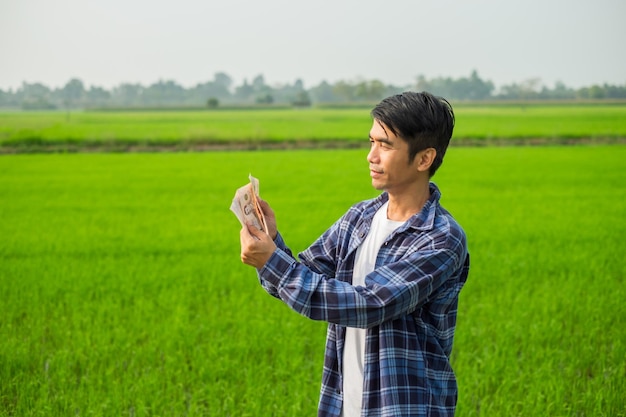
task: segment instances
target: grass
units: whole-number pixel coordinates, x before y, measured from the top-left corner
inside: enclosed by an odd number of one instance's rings
[[[556,106],[538,105],[498,106],[484,106],[456,107],[457,123],[458,129],[454,135],[463,138],[473,138],[485,140],[502,139],[545,139],[558,143],[559,139],[600,139],[624,137],[626,133],[626,106],[599,105],[569,106],[560,105]]]
[[[74,150],[86,148],[99,148],[121,150],[131,147],[152,147],[191,148],[201,146],[236,145],[240,147],[254,148],[259,146],[294,145],[305,143],[309,146],[332,146],[364,143],[371,124],[368,109],[303,109],[193,111],[77,112],[69,114],[62,112],[24,112],[0,113],[0,151]],[[626,105],[542,105],[538,104],[495,106],[464,105],[456,106],[457,124],[454,143],[527,142],[559,143],[564,141],[605,142],[623,141],[626,137]]]
[[[511,149],[505,152],[487,148],[474,163],[481,164],[478,175],[470,175],[468,180],[450,179],[456,185],[473,190],[470,201],[461,202],[455,211],[468,226],[474,250],[475,268],[461,305],[459,331],[456,343],[456,365],[461,381],[460,415],[542,415],[603,416],[626,415],[622,394],[626,372],[626,338],[621,330],[626,314],[623,304],[625,264],[619,260],[624,246],[620,241],[626,228],[622,219],[626,211],[623,165],[624,147],[610,148],[583,148]],[[482,206],[478,211],[471,208],[476,205]],[[462,218],[470,212],[473,218]]]
[[[76,112],[67,117],[67,113],[59,112],[27,113],[0,113],[0,141],[5,144],[36,143],[84,143],[90,145],[110,142],[166,144],[185,142],[207,142],[211,143],[259,141],[268,142],[279,141],[355,139],[363,128],[369,129],[369,114],[367,110],[304,110],[283,109],[275,110],[190,111],[118,112]]]
[[[6,155],[0,158],[0,401],[0,416],[171,415],[287,416],[316,414],[326,325],[304,319],[261,291],[252,270],[239,262],[239,224],[228,208],[235,189],[246,182],[249,171],[261,179],[261,193],[276,209],[280,229],[295,251],[302,250],[354,202],[377,194],[369,185],[363,150],[319,151],[141,154]],[[626,368],[624,265],[626,197],[625,146],[588,147],[452,148],[435,180],[443,191],[443,203],[467,230],[473,267],[466,287],[462,292],[453,361],[460,385],[458,416],[625,416]]]

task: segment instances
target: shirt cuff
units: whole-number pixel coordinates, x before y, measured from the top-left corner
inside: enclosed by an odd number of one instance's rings
[[[297,262],[294,258],[278,247],[273,253],[263,267],[258,270],[259,277],[266,281],[277,288],[279,288],[282,279],[287,276],[289,272],[297,266]]]
[[[284,250],[286,248],[286,244],[280,232],[277,232],[277,235],[275,239],[274,238],[274,243],[275,243],[277,247]]]

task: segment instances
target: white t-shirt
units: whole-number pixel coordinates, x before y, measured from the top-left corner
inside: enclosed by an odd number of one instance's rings
[[[360,417],[363,392],[363,367],[365,352],[366,329],[356,328],[346,328],[346,332],[343,356],[343,397],[344,395],[342,417]],[[387,219],[387,213],[388,201],[377,212],[373,219],[370,231],[361,245],[357,248],[352,282],[352,286],[365,286],[365,276],[374,270],[376,259],[380,248],[388,236],[397,228],[404,223]]]

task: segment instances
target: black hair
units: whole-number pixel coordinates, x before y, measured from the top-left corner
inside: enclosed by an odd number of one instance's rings
[[[383,99],[371,112],[371,116],[388,127],[391,132],[407,142],[409,146],[409,164],[413,161],[418,152],[428,148],[435,148],[436,156],[429,170],[429,177],[433,176],[442,163],[454,129],[455,119],[452,107],[446,99],[435,96],[427,92],[406,92]]]

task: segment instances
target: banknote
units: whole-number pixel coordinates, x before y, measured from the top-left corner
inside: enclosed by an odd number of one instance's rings
[[[258,201],[259,195],[259,180],[250,174],[249,177],[250,182],[236,190],[235,195],[231,204],[230,209],[236,216],[242,225],[250,224],[267,233],[267,228],[266,221]]]

